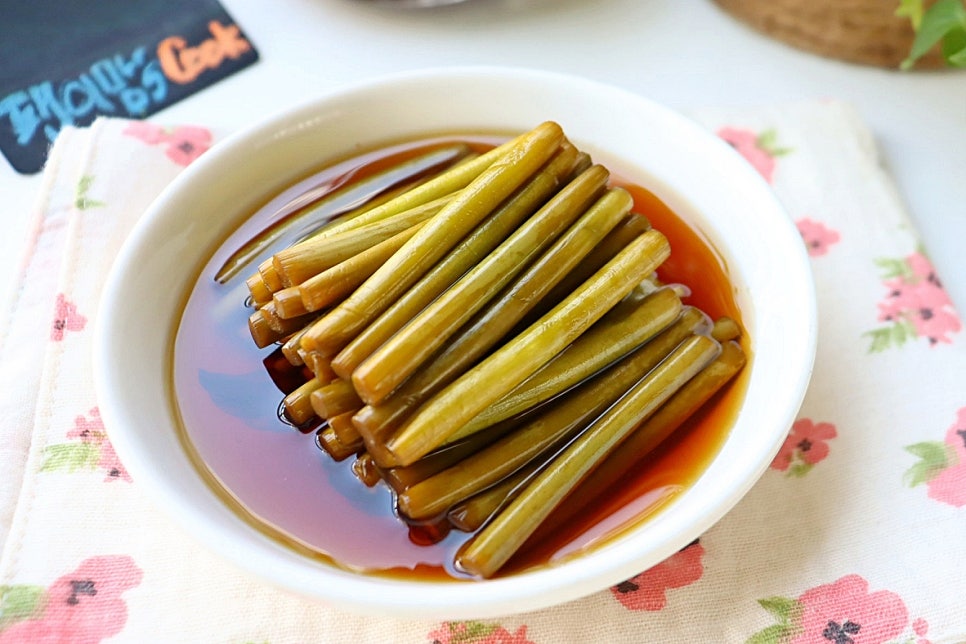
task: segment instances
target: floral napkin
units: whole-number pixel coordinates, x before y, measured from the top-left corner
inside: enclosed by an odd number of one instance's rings
[[[819,294],[820,338],[814,378],[799,416],[770,469],[735,509],[705,534],[662,563],[604,591],[561,606],[484,621],[435,622],[359,617],[283,592],[255,580],[203,549],[148,503],[107,440],[90,380],[90,344],[101,286],[114,255],[134,221],[163,187],[218,137],[205,127],[162,127],[146,122],[101,119],[88,129],[65,129],[51,153],[13,299],[0,313],[0,546],[0,643],[19,642],[287,642],[557,643],[562,642],[714,642],[871,644],[934,644],[966,641],[966,577],[961,549],[966,537],[966,345],[961,323],[879,158],[870,132],[847,104],[825,101],[741,110],[701,110],[692,115],[735,147],[769,181],[796,223],[810,254]]]

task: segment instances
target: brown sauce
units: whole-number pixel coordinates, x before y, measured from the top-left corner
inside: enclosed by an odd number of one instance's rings
[[[314,433],[297,431],[280,420],[276,410],[282,395],[263,364],[272,350],[255,348],[248,331],[245,280],[260,260],[223,285],[212,278],[228,256],[275,217],[285,216],[284,204],[313,186],[336,185],[361,178],[409,155],[446,142],[441,137],[358,155],[317,173],[265,204],[214,252],[188,297],[173,352],[174,403],[181,417],[184,444],[214,488],[244,518],[260,530],[302,552],[352,570],[422,579],[461,579],[451,564],[456,551],[469,535],[454,530],[437,543],[419,545],[393,511],[391,495],[384,485],[366,489],[351,472],[351,459],[336,463],[317,448]],[[630,521],[640,521],[694,482],[720,448],[740,401],[741,386],[734,383],[711,405],[629,475],[608,499],[594,499],[594,508],[556,537],[529,543],[501,574],[552,561],[594,543]],[[688,301],[713,316],[728,315],[740,319],[722,262],[704,241],[650,192],[627,184],[639,211],[670,239],[673,254],[660,270],[662,280],[688,284],[693,291]],[[482,150],[494,139],[459,137]],[[278,245],[265,251],[262,258],[279,249]]]

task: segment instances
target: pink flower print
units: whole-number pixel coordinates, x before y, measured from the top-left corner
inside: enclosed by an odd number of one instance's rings
[[[167,156],[179,165],[187,166],[211,146],[212,138],[211,132],[207,129],[198,127],[184,126],[173,129],[168,138]]]
[[[956,465],[945,468],[927,482],[928,492],[928,497],[941,502],[958,507],[966,507],[966,460],[962,460]]]
[[[916,640],[916,644],[930,644],[929,640],[924,639],[928,632],[928,622],[922,618],[917,618],[912,625],[914,633],[920,638]]]
[[[99,410],[95,407],[88,412],[88,417],[82,416],[75,417],[74,428],[67,432],[67,436],[72,442],[50,445],[45,450],[45,457],[40,471],[74,471],[99,469],[105,472],[105,482],[120,480],[131,482],[131,478],[121,463],[107,436],[103,423],[99,415]]]
[[[836,243],[840,240],[840,234],[836,231],[827,227],[823,224],[812,220],[808,218],[804,218],[795,223],[804,241],[809,255],[813,257],[824,255],[828,252],[830,246]]]
[[[949,344],[953,341],[949,334],[960,332],[962,325],[947,294],[928,259],[921,253],[915,253],[901,260],[883,259],[876,262],[884,269],[883,284],[889,293],[878,304],[878,321],[888,323],[883,327],[866,333],[872,340],[870,351],[877,352],[893,346],[900,346],[913,338],[926,338],[931,346],[942,343]]]
[[[921,618],[914,621],[911,626],[913,636],[906,633],[910,625],[908,611],[902,599],[888,589],[869,593],[868,582],[860,576],[854,574],[845,576],[830,584],[825,584],[808,590],[798,598],[776,597],[759,600],[759,604],[776,618],[777,622],[748,639],[759,644],[879,644],[915,641],[919,644],[929,644],[922,638],[928,630],[928,624]],[[905,634],[901,640],[896,638]]]
[[[121,133],[136,138],[150,145],[155,145],[166,141],[168,137],[166,130],[161,126],[145,121],[132,121]]]
[[[611,591],[615,598],[627,609],[642,611],[659,611],[667,605],[667,590],[687,586],[701,578],[703,574],[702,558],[704,554],[704,547],[696,540],[664,561],[630,579],[612,587]]]
[[[807,591],[797,599],[801,609],[801,624],[802,632],[791,640],[791,644],[879,644],[893,640],[905,630],[909,621],[908,611],[901,598],[893,592],[883,590],[870,593],[867,580],[855,574],[843,577],[831,584],[822,585]]]
[[[928,280],[913,281],[905,278],[898,278],[882,282],[889,290],[889,294],[885,300],[879,303],[879,321],[908,321],[914,326],[916,336],[928,338],[932,345],[938,342],[951,343],[948,333],[958,331],[960,326],[957,316],[951,309],[952,304],[945,290],[936,282]]]
[[[105,428],[99,414],[99,409],[96,407],[88,411],[88,417],[82,416],[76,416],[74,422],[74,426],[67,434],[67,438],[80,440],[89,443],[99,443],[106,438]]]
[[[922,278],[939,285],[939,281],[934,268],[929,259],[922,253],[916,252],[906,258],[905,263],[912,275]]]
[[[106,473],[104,481],[109,482],[119,480],[123,480],[130,483],[132,480],[131,476],[127,472],[116,453],[111,443],[105,439],[100,446],[100,457],[98,460],[97,467]]]
[[[956,414],[956,421],[946,431],[946,444],[950,446],[960,461],[966,461],[966,407],[962,407]]]
[[[920,459],[907,470],[904,476],[905,483],[911,488],[926,482],[928,498],[957,507],[966,507],[966,406],[958,411],[957,420],[947,431],[944,441],[927,441],[907,446],[906,450]]]
[[[804,418],[794,423],[782,446],[770,466],[773,469],[785,472],[790,476],[801,477],[808,473],[812,467],[827,457],[831,449],[827,442],[837,436],[837,430],[833,424],[825,422],[816,423],[810,419]]]
[[[734,147],[768,182],[772,183],[776,157],[786,154],[789,150],[777,146],[777,135],[775,131],[770,129],[758,134],[753,131],[729,127],[725,127],[718,130],[717,135]]]
[[[434,644],[533,644],[528,638],[526,633],[527,629],[526,625],[520,626],[515,632],[511,632],[501,625],[477,621],[461,621],[459,622],[446,622],[428,634],[428,639]]]
[[[212,135],[209,129],[192,126],[182,126],[171,129],[164,128],[144,121],[137,121],[130,124],[122,133],[139,139],[150,145],[160,145],[164,147],[166,155],[175,163],[182,166],[187,166],[209,148],[212,143]]]
[[[100,556],[85,559],[76,570],[59,578],[44,592],[33,596],[35,603],[28,618],[16,621],[0,632],[0,644],[10,644],[23,642],[59,644],[65,642],[76,644],[95,644],[122,631],[127,619],[127,606],[121,596],[125,591],[140,585],[143,573],[129,556]]]
[[[55,310],[54,319],[51,328],[50,340],[58,342],[64,339],[65,331],[80,331],[85,328],[87,321],[86,317],[78,313],[76,305],[67,299],[63,293],[58,293],[55,304]]]

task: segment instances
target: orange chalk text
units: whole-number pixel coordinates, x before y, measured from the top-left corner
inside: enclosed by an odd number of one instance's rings
[[[227,59],[236,59],[251,49],[251,45],[241,34],[237,25],[223,25],[214,19],[208,25],[211,37],[194,46],[189,46],[185,39],[179,36],[171,36],[158,43],[157,54],[163,74],[171,81],[180,84],[186,84],[194,81],[206,70],[215,69]]]

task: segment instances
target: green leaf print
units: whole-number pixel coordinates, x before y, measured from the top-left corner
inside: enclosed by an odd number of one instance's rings
[[[778,619],[782,624],[794,624],[801,620],[802,608],[800,602],[795,599],[783,597],[773,597],[759,600],[758,603],[766,610]]]
[[[74,472],[80,470],[92,470],[96,468],[100,458],[100,445],[93,443],[68,443],[49,446],[44,450],[44,460],[40,471],[54,471],[65,470],[69,472]]]
[[[802,461],[798,461],[790,465],[787,472],[787,476],[800,478],[805,476],[813,468],[812,464]]]
[[[884,279],[902,278],[911,279],[915,276],[913,271],[906,259],[882,258],[877,258],[873,262],[882,269],[880,276]]]
[[[15,622],[41,617],[45,610],[47,599],[47,591],[44,587],[31,585],[14,585],[10,586],[0,586],[0,632]]]
[[[891,340],[896,346],[900,346],[910,339],[915,339],[918,335],[913,324],[907,320],[897,321],[891,328]]]
[[[779,622],[762,630],[748,638],[745,644],[785,644],[802,631],[801,623],[802,617],[802,604],[796,599],[777,596],[758,600],[758,603]]]
[[[863,335],[871,338],[869,352],[876,353],[886,350],[889,346],[889,330],[886,328],[880,328],[864,333]]]
[[[788,624],[775,624],[762,630],[748,638],[745,644],[784,644],[790,641],[795,633],[795,627]]]
[[[955,457],[948,445],[939,441],[926,441],[907,446],[905,450],[921,459],[907,470],[904,475],[903,480],[908,487],[915,487],[930,480],[949,466]]]
[[[81,210],[86,210],[95,207],[103,207],[105,203],[88,198],[87,194],[95,178],[91,175],[85,175],[80,178],[76,191],[75,202],[75,207]]]
[[[456,632],[451,640],[451,644],[471,644],[485,639],[489,637],[497,627],[491,624],[477,621],[463,622],[464,630],[458,631],[458,629],[454,629]]]
[[[760,133],[756,139],[756,145],[773,157],[782,156],[791,152],[792,148],[783,148],[778,145],[778,132],[774,129],[769,129]]]
[[[893,347],[900,347],[908,341],[912,340],[918,337],[915,327],[909,320],[897,320],[891,324],[865,333],[863,335],[871,338],[869,349],[869,353],[878,353]]]

